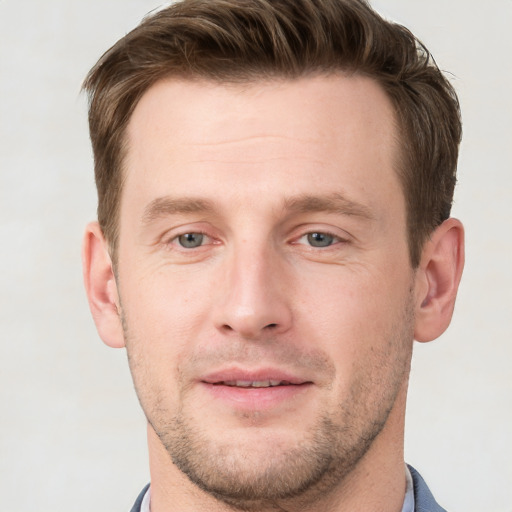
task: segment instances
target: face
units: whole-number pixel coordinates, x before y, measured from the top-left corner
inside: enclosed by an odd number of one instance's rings
[[[163,445],[179,470],[205,491],[233,504],[286,498],[337,486],[377,447],[393,420],[402,416],[414,327],[414,274],[409,261],[406,232],[405,203],[394,165],[397,155],[393,109],[376,83],[362,77],[333,76],[235,86],[165,80],[152,87],[137,105],[127,131],[126,177],[121,205],[117,289],[130,364],[137,393],[157,442]]]

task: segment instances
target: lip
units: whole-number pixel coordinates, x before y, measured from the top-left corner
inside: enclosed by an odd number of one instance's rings
[[[248,370],[233,368],[214,372],[200,378],[200,385],[208,392],[211,397],[237,409],[257,411],[274,408],[288,403],[311,388],[313,382],[302,377],[282,370],[269,368],[253,370]],[[247,386],[239,387],[232,384],[237,381],[242,383],[267,381],[283,383],[268,387],[253,387]]]

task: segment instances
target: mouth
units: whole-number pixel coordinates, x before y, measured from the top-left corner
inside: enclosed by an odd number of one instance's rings
[[[223,386],[241,388],[270,388],[284,386],[297,386],[305,384],[311,384],[312,382],[300,376],[296,375],[277,369],[244,370],[235,368],[212,372],[201,379],[203,383],[215,386]]]
[[[272,409],[290,404],[309,390],[313,385],[313,381],[275,369],[270,369],[258,371],[247,371],[236,369],[230,369],[213,373],[203,378],[200,382],[208,392],[209,396],[237,409],[249,411],[257,411]]]
[[[229,380],[217,382],[211,382],[215,386],[222,385],[230,387],[247,388],[266,388],[282,386],[289,386],[291,385],[295,386],[301,384],[295,384],[289,381],[285,380],[278,380],[271,379],[267,380]]]

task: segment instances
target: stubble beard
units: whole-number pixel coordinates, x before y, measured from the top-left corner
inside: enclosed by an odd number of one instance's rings
[[[271,456],[255,461],[242,443],[241,447],[220,443],[208,435],[208,428],[201,428],[200,422],[182,408],[173,416],[164,408],[159,407],[165,402],[156,393],[151,401],[136,383],[137,394],[149,422],[175,465],[194,484],[205,492],[236,510],[247,511],[280,508],[288,502],[306,506],[341,486],[367,452],[384,427],[401,389],[406,387],[412,350],[413,312],[409,302],[401,319],[394,329],[392,339],[383,340],[386,347],[382,352],[395,353],[395,358],[385,358],[382,364],[391,368],[382,381],[373,378],[372,372],[364,373],[353,383],[349,394],[335,411],[326,412],[304,435],[300,445],[295,447],[270,446],[268,452]],[[127,347],[132,345],[125,320],[123,318]],[[133,374],[133,360],[128,350],[129,359]],[[369,395],[370,401],[361,400]]]
[[[327,415],[318,422],[305,437],[298,447],[285,449],[276,455],[271,455],[275,450],[270,448],[266,460],[254,459],[242,449],[231,446],[218,444],[181,416],[176,416],[166,428],[156,433],[176,466],[199,488],[236,510],[251,511],[278,508],[291,501],[306,506],[328,493],[349,475],[383,428],[389,413],[387,409],[381,418],[368,426],[364,432],[356,432],[335,423]]]

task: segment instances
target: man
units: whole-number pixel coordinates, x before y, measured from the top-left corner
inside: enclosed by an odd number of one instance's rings
[[[461,129],[456,95],[427,52],[405,28],[382,20],[363,0],[185,0],[152,15],[108,51],[90,73],[84,85],[90,96],[90,124],[99,199],[98,222],[87,226],[84,245],[84,277],[92,313],[103,342],[113,347],[126,347],[135,387],[148,422],[151,486],[143,491],[132,510],[165,512],[248,510],[255,511],[441,511],[420,476],[404,464],[403,441],[405,406],[413,339],[424,342],[437,338],[449,325],[463,265],[463,229],[459,221],[449,217]]]

